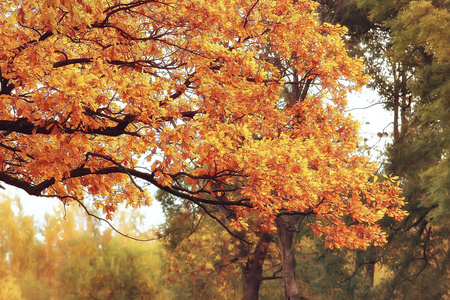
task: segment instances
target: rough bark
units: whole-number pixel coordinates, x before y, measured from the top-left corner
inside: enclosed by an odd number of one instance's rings
[[[270,234],[263,232],[253,253],[248,253],[247,258],[246,264],[242,267],[243,281],[242,288],[243,286],[242,300],[258,300],[259,295],[259,291],[263,276],[263,266],[267,253],[272,238]]]
[[[295,270],[296,264],[295,257],[294,240],[294,236],[297,230],[297,225],[301,215],[296,215],[294,216],[279,216],[276,220],[276,224],[278,232],[279,242],[279,247],[282,255],[283,267],[283,281],[285,293],[285,300],[297,300],[302,299],[295,279]]]

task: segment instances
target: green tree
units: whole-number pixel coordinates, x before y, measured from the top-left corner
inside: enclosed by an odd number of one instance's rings
[[[394,97],[393,107],[395,115],[394,140],[389,152],[390,162],[389,170],[403,177],[410,214],[401,227],[395,226],[391,244],[386,255],[394,273],[387,284],[389,293],[384,297],[408,297],[419,294],[422,299],[440,298],[449,293],[450,272],[448,265],[450,253],[448,220],[450,212],[450,163],[449,159],[450,141],[450,98],[448,97],[450,90],[449,40],[450,36],[450,3],[446,1],[410,1],[388,5],[386,1],[367,2],[373,20],[383,25],[391,33],[390,50],[385,53],[395,66],[401,66],[397,85],[398,97]]]
[[[449,1],[396,1],[362,0],[358,1],[323,1],[323,16],[329,20],[346,25],[352,34],[347,43],[353,54],[364,58],[367,66],[366,72],[373,78],[370,84],[381,96],[383,104],[394,113],[392,137],[393,141],[388,150],[388,163],[385,167],[386,172],[400,176],[408,204],[406,208],[410,214],[402,223],[395,225],[385,219],[384,226],[390,230],[389,244],[382,249],[358,254],[356,265],[358,269],[348,281],[356,281],[365,275],[365,270],[372,274],[370,282],[374,282],[375,262],[389,269],[384,281],[374,289],[371,297],[388,299],[409,297],[429,299],[442,297],[448,294],[449,286],[449,229],[446,224],[450,210],[449,142],[450,138],[449,113],[450,70],[448,44],[450,28]]]

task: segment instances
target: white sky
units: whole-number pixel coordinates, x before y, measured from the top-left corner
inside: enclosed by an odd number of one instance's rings
[[[366,88],[359,92],[351,94],[348,99],[349,113],[355,117],[361,124],[361,136],[367,139],[368,146],[374,146],[369,155],[372,160],[379,160],[379,153],[375,149],[383,149],[385,144],[390,140],[386,138],[379,139],[376,133],[385,131],[390,133],[392,130],[392,125],[389,125],[392,120],[392,114],[384,110],[381,104],[370,106],[379,101],[379,97],[375,91]],[[45,222],[45,213],[54,213],[54,208],[63,204],[57,199],[43,198],[30,196],[25,192],[16,188],[1,183],[6,189],[0,192],[12,196],[18,196],[21,202],[25,214],[34,216],[36,221],[39,223]],[[161,208],[158,202],[154,201],[150,207],[142,207],[138,210],[145,216],[144,227],[156,226],[163,223],[164,219]]]
[[[380,138],[376,134],[386,132],[391,134],[393,130],[393,112],[386,111],[380,103],[382,100],[375,90],[364,88],[359,92],[350,94],[348,98],[348,113],[354,116],[361,124],[360,133],[361,137],[367,139],[366,145],[372,149],[369,153],[365,153],[365,155],[369,155],[370,159],[373,160],[380,161],[380,157],[381,153],[378,151],[384,151],[386,144],[391,142],[391,136]]]

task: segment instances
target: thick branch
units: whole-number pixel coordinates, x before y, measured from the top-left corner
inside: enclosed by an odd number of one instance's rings
[[[171,187],[160,184],[157,179],[155,179],[154,175],[121,166],[114,166],[112,167],[107,167],[92,171],[88,168],[81,167],[71,171],[68,177],[64,178],[63,181],[73,178],[83,177],[89,175],[103,175],[115,173],[121,173],[141,179],[148,182],[162,190],[163,190],[173,195],[193,202],[197,204],[207,204],[214,205],[251,207],[253,206],[242,201],[209,200],[193,196],[187,193],[179,191]],[[0,172],[0,181],[1,181],[19,188],[25,191],[30,195],[41,196],[43,191],[56,183],[55,177],[44,181],[37,185],[30,183],[15,177],[11,176],[4,172]],[[98,155],[100,157],[104,156]]]
[[[77,132],[81,132],[87,134],[110,136],[119,136],[124,134],[136,136],[140,136],[138,133],[125,131],[125,128],[134,120],[134,116],[128,115],[121,120],[117,125],[113,127],[97,128],[93,129],[89,128],[84,129],[76,128],[69,128],[61,125],[56,122],[48,123],[42,126],[35,125],[35,123],[23,118],[18,119],[13,121],[7,120],[0,120],[0,131],[13,132],[25,134],[29,135],[37,133],[38,134],[45,134],[47,135],[52,133],[55,126],[64,133],[68,133],[69,134]]]
[[[69,65],[76,64],[81,63],[79,64],[88,63],[94,62],[92,58],[77,58],[75,59],[68,59],[54,63],[53,66],[55,68],[61,67]]]

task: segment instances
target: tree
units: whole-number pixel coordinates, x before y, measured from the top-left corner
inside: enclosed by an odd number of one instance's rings
[[[234,236],[229,234],[219,223],[212,219],[203,211],[199,208],[191,207],[188,201],[174,197],[167,193],[159,191],[156,198],[161,202],[166,218],[163,230],[165,236],[166,256],[166,264],[165,269],[168,275],[170,298],[175,299],[192,298],[249,299],[259,299],[261,284],[267,280],[282,278],[277,276],[279,265],[277,250],[272,240],[273,235],[261,230],[258,220],[246,218],[245,222],[250,226],[244,230],[234,230]],[[227,213],[214,211],[214,208],[209,208],[209,213],[214,212],[215,217]],[[224,222],[233,217],[229,213]],[[266,290],[271,295],[275,292]]]
[[[36,258],[33,254],[38,252],[39,246],[35,236],[37,231],[34,225],[32,217],[25,215],[23,211],[18,198],[10,198],[1,194],[0,203],[2,207],[0,215],[0,231],[1,235],[0,244],[0,278],[1,284],[0,295],[5,298],[18,299],[26,298],[29,294],[25,291],[26,283],[30,286],[34,286],[37,280],[31,280],[30,275],[35,273],[40,268]],[[38,294],[41,296],[46,296],[45,292]],[[23,278],[29,279],[27,283],[24,282]]]
[[[24,190],[33,195],[58,197],[65,202],[81,201],[91,194],[97,207],[102,208],[109,219],[122,201],[133,206],[147,205],[151,199],[143,184],[149,184],[193,203],[207,211],[206,205],[225,207],[236,215],[228,225],[237,229],[247,226],[241,220],[250,215],[258,216],[263,231],[275,231],[274,220],[281,214],[307,215],[312,229],[325,237],[326,244],[332,248],[345,246],[361,248],[386,242],[385,235],[376,222],[386,215],[400,220],[404,214],[398,185],[393,178],[382,181],[372,176],[376,167],[364,157],[357,155],[357,123],[344,113],[346,92],[359,88],[365,81],[361,62],[348,57],[341,37],[346,31],[340,26],[320,23],[315,13],[315,1],[179,1],[175,3],[137,0],[126,2],[82,1],[51,2],[31,1],[11,1],[8,7],[2,5],[1,71],[0,180]],[[287,108],[280,105],[284,89],[293,84],[304,87]]]
[[[449,170],[449,103],[448,99],[449,83],[447,79],[450,72],[448,61],[448,43],[444,37],[448,35],[449,22],[448,1],[407,1],[403,3],[390,3],[388,7],[384,1],[361,1],[370,11],[373,22],[383,25],[384,29],[389,32],[389,50],[385,52],[391,66],[394,79],[384,95],[389,106],[394,112],[394,141],[388,152],[390,161],[389,170],[401,176],[405,186],[405,196],[409,203],[407,208],[410,213],[406,220],[394,227],[387,250],[384,254],[385,261],[390,264],[394,274],[387,287],[386,298],[396,294],[407,298],[412,292],[419,294],[438,298],[447,293],[449,288],[448,281],[450,273],[447,265],[449,254],[448,242],[450,233],[445,223],[450,213],[448,192],[450,185],[448,174]],[[443,283],[436,285],[437,280]],[[430,282],[431,277],[434,283]]]
[[[1,203],[3,208],[0,215],[0,229],[2,236],[0,243],[0,295],[5,299],[113,299],[166,299],[160,283],[160,261],[159,253],[161,249],[159,242],[141,243],[118,236],[114,236],[111,229],[99,230],[100,223],[86,215],[83,211],[72,206],[64,211],[58,209],[53,216],[47,216],[47,222],[42,229],[36,230],[35,220],[29,216],[24,216],[18,199],[10,199],[2,195]],[[117,220],[124,225],[135,217],[126,216]],[[65,218],[60,218],[64,214]]]
[[[362,265],[370,266],[373,273],[375,262],[389,270],[393,274],[385,282],[376,288],[380,293],[375,298],[385,297],[389,299],[395,297],[406,298],[421,295],[426,298],[441,297],[448,292],[448,246],[449,231],[442,221],[448,219],[448,192],[449,188],[448,175],[449,124],[448,79],[449,69],[448,62],[448,42],[444,37],[448,35],[448,1],[335,1],[320,1],[327,2],[327,7],[333,7],[325,13],[329,20],[334,20],[351,28],[354,33],[349,41],[354,54],[364,57],[367,67],[367,71],[372,77],[371,86],[376,89],[387,109],[394,112],[392,142],[388,150],[388,164],[385,171],[399,175],[404,185],[404,194],[408,203],[406,210],[410,213],[404,221],[395,225],[389,222],[381,223],[389,232],[388,245],[382,249],[372,251],[359,256]],[[362,16],[359,21],[353,19],[357,16]]]

